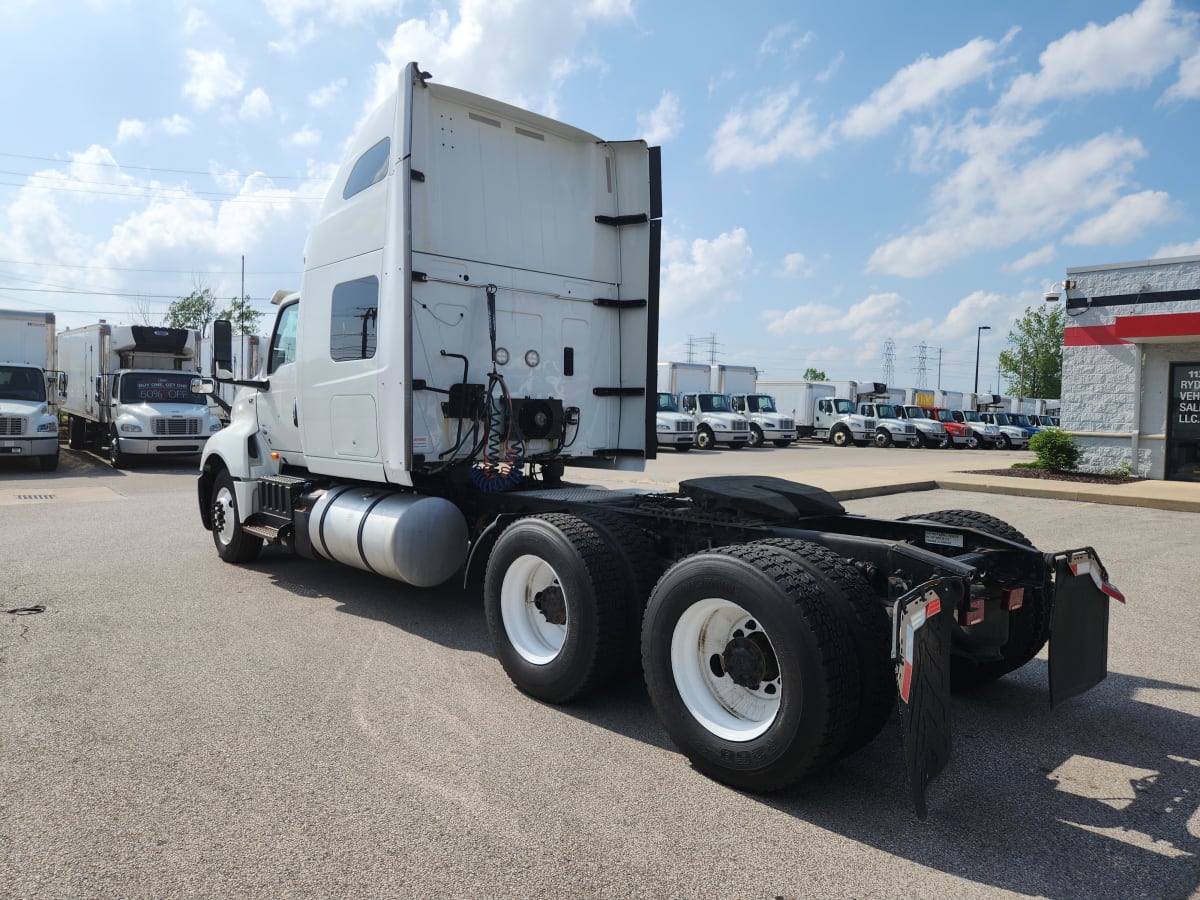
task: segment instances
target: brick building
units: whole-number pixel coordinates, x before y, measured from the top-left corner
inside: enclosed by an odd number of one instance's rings
[[[1061,423],[1064,429],[1074,434],[1082,451],[1080,469],[1104,473],[1128,464],[1135,474],[1160,479],[1200,481],[1200,256],[1070,268],[1062,285],[1067,317],[1064,333]]]

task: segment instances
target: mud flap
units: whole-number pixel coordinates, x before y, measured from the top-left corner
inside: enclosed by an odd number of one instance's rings
[[[1095,686],[1107,676],[1109,596],[1124,601],[1123,596],[1109,583],[1098,559],[1090,549],[1067,552],[1055,558],[1055,589],[1051,625],[1049,657],[1049,688],[1052,707]]]
[[[950,658],[953,604],[942,599],[936,588],[923,585],[896,601],[894,620],[895,661],[906,775],[917,816],[923,821],[927,815],[925,793],[928,785],[945,767],[951,752],[950,706]]]

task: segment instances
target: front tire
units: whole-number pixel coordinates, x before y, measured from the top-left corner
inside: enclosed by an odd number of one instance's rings
[[[947,435],[942,435],[937,437],[931,436],[924,438],[924,442],[927,447],[939,449],[945,449],[953,446],[951,438]]]
[[[115,426],[110,436],[109,449],[109,460],[112,468],[120,470],[128,468],[130,463],[129,455],[122,450],[120,444],[120,439],[116,430]]]
[[[710,450],[714,448],[715,444],[713,433],[709,427],[701,425],[697,431],[695,442],[696,447],[702,450]]]
[[[657,583],[647,608],[642,631],[643,667],[651,700],[670,737],[699,771],[742,790],[765,792],[785,787],[833,760],[847,745],[857,716],[858,669],[848,628],[810,576],[786,553],[770,547],[743,545],[701,552],[675,563]]]
[[[762,430],[758,425],[752,424],[750,427],[749,446],[753,448],[758,448],[762,446],[764,442],[764,436]]]
[[[1011,449],[1012,445],[1011,439],[1005,434],[1001,433],[996,440],[996,449],[1005,450]]]
[[[54,454],[38,457],[39,469],[44,472],[52,472],[57,470],[59,463],[59,453],[57,449]]]
[[[214,482],[211,497],[211,515],[213,540],[219,556],[223,561],[233,564],[250,563],[259,556],[263,545],[262,539],[248,534],[243,530],[233,479],[227,470],[222,470]]]
[[[980,448],[981,442],[979,436],[973,433],[966,437],[965,445],[967,449],[975,450]]]
[[[681,453],[690,451],[692,448],[692,444],[675,444],[674,448],[676,451]]]
[[[788,439],[775,439],[773,442],[776,447],[782,448],[790,446],[792,441]]]
[[[489,558],[485,575],[484,602],[492,648],[505,671],[518,689],[542,701],[564,704],[599,688],[613,677],[622,660],[621,644],[628,624],[624,579],[613,575],[622,569],[612,545],[596,527],[573,515],[554,513],[526,517],[509,526],[500,536]]]
[[[890,433],[885,429],[879,429],[874,436],[874,443],[876,447],[885,448],[893,446],[893,440]]]
[[[843,427],[838,427],[831,432],[830,441],[834,446],[841,447],[845,447],[850,446],[853,442],[852,436],[850,431]]]

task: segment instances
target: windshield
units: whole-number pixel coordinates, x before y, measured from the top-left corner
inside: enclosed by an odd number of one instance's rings
[[[731,411],[728,399],[724,395],[716,394],[701,394],[698,398],[700,410],[704,412],[727,412]]]
[[[878,404],[876,407],[878,417],[883,418],[898,418],[896,410],[892,405],[886,404]]]
[[[936,412],[937,420],[943,422],[953,423],[956,421],[950,411],[945,409],[938,409]]]
[[[964,422],[972,422],[977,423],[981,422],[979,413],[969,410],[963,410],[962,414]]]
[[[1010,414],[1009,417],[1012,423],[1018,426],[1029,427],[1034,426],[1029,417],[1025,414]]]
[[[194,375],[190,373],[135,373],[124,373],[120,379],[120,394],[119,399],[121,403],[177,403],[197,405],[205,405],[207,401],[205,395],[191,393],[190,384]]]
[[[670,393],[664,392],[658,392],[657,397],[657,409],[661,412],[678,412],[677,404],[674,398]]]
[[[903,409],[907,418],[916,419],[927,418],[927,417],[923,409],[917,406],[904,406]]]
[[[837,414],[853,414],[855,411],[853,403],[851,401],[844,399],[833,400]]]
[[[746,399],[748,412],[769,413],[777,412],[774,400],[770,395],[748,395]]]
[[[6,366],[0,366],[0,399],[46,402],[46,387],[43,375],[39,370],[22,366]]]
[[[1014,424],[1009,415],[1005,413],[994,413],[995,424],[1003,426],[1010,426]]]

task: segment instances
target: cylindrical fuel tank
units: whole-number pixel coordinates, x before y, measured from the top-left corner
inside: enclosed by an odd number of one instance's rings
[[[323,557],[420,587],[442,584],[459,570],[467,557],[468,533],[465,518],[455,505],[442,498],[402,493],[381,488],[358,486],[340,486],[325,492],[314,505],[309,520],[309,534],[313,548]]]

